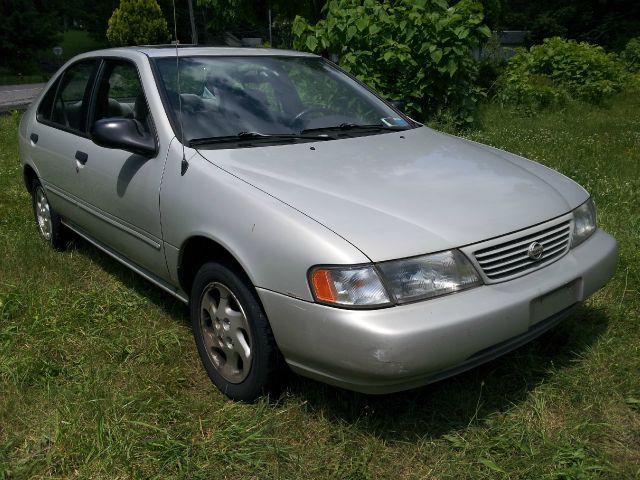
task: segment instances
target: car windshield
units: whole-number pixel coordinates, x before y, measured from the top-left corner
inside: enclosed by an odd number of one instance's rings
[[[155,59],[161,87],[164,91],[166,102],[176,130],[184,129],[184,139],[186,143],[204,146],[232,140],[246,139],[271,141],[277,137],[284,140],[297,139],[332,139],[341,136],[368,135],[413,127],[408,118],[400,115],[367,89],[322,58],[304,57],[244,56],[240,57],[201,56],[197,57],[181,57],[178,63],[174,56]],[[177,63],[180,70],[178,89]]]

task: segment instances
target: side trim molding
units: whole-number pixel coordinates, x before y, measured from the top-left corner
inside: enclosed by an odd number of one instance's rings
[[[96,209],[86,205],[78,200],[68,195],[57,188],[47,183],[44,187],[52,193],[58,196],[107,223],[149,245],[155,249],[160,251],[161,244],[155,240],[119,222],[100,212]]]

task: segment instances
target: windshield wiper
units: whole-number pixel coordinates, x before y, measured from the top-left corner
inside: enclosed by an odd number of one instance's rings
[[[405,126],[390,126],[382,124],[368,124],[346,123],[342,123],[334,126],[320,127],[301,130],[302,134],[313,132],[326,131],[334,131],[357,130],[380,130],[395,131],[406,130],[411,127]]]
[[[269,142],[274,141],[316,140],[333,140],[334,138],[327,135],[315,135],[293,134],[267,134],[259,132],[249,131],[242,131],[235,135],[225,136],[197,138],[189,140],[188,144],[190,147],[213,144],[226,143],[230,143],[247,140],[258,141],[265,141]]]

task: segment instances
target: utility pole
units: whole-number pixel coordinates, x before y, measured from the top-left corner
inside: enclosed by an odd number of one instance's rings
[[[198,37],[195,22],[194,12],[192,0],[188,0],[188,4],[189,12],[191,27],[191,36],[192,44],[197,45],[198,43]]]
[[[270,5],[269,4],[268,13],[268,17],[269,27],[268,31],[269,37],[269,44],[271,48],[273,48],[272,31],[272,13]]]

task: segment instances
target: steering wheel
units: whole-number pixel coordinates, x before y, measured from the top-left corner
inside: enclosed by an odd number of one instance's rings
[[[334,112],[328,108],[320,107],[310,107],[303,110],[296,115],[291,122],[293,125],[301,123],[303,118],[304,118],[311,114],[316,113],[324,113],[333,114]]]

